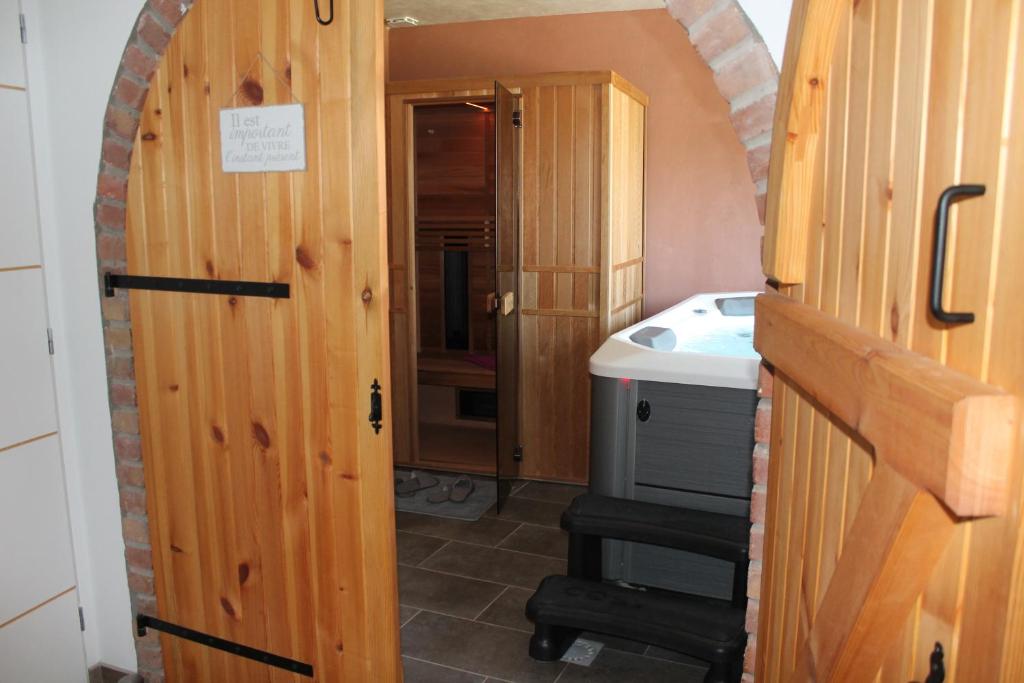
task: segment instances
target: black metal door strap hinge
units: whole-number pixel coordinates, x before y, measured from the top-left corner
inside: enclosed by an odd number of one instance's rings
[[[290,286],[286,283],[269,283],[242,281],[215,280],[125,275],[109,273],[104,274],[104,292],[106,297],[113,297],[116,289],[129,289],[236,296],[275,298],[290,298]]]
[[[379,434],[382,428],[383,409],[381,389],[383,389],[376,378],[371,387],[369,422],[373,428],[376,434]]]
[[[941,643],[936,642],[934,649],[930,657],[930,661],[929,674],[924,683],[945,683],[944,651]]]
[[[136,620],[138,637],[144,637],[149,628],[241,657],[312,678],[314,669],[311,665],[229,641],[207,634],[174,624],[143,614],[138,614]]]

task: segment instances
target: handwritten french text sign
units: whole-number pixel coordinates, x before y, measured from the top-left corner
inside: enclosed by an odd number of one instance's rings
[[[253,173],[299,171],[306,170],[304,107],[300,104],[226,109],[220,111],[222,169],[226,173]]]

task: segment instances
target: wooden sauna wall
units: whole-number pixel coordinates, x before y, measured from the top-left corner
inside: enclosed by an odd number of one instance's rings
[[[469,349],[458,353],[493,353],[495,349],[495,317],[486,310],[487,294],[493,293],[495,280],[494,258],[495,194],[494,114],[459,103],[451,105],[417,107],[414,122],[416,166],[416,201],[415,214],[418,279],[419,337],[421,351],[445,355],[443,266],[445,249],[468,252],[469,282]]]
[[[521,285],[520,303],[521,430],[524,458],[520,473],[522,477],[584,483],[589,478],[590,356],[608,335],[642,319],[645,211],[646,95],[612,72],[582,72],[498,79],[522,96]],[[393,357],[409,358],[409,364],[394,367],[396,461],[406,463],[416,447],[401,424],[415,424],[415,351],[411,343],[415,312],[409,310],[407,267],[412,261],[408,246],[410,161],[402,140],[408,139],[408,117],[396,115],[414,101],[492,96],[492,85],[487,81],[441,81],[390,84],[389,88],[390,236],[393,303],[392,318]]]
[[[1024,393],[1024,356],[1019,352],[1024,326],[1019,300],[1024,289],[1024,198],[1016,189],[1024,179],[1024,78],[1007,70],[1020,62],[1021,14],[1019,4],[1000,2],[933,2],[866,0],[845,4],[831,63],[814,186],[789,188],[810,199],[806,267],[799,284],[782,288],[788,295],[981,380],[1018,394]],[[785,680],[793,668],[843,551],[843,544],[873,470],[872,454],[782,378],[777,376],[757,657],[759,680]],[[892,624],[892,645],[879,676],[880,681],[925,680],[929,654],[937,641],[945,645],[947,681],[1021,680],[1024,673],[1021,598],[1024,593],[1024,531],[1016,514],[959,524],[938,566],[919,568],[930,573],[929,583],[905,624]],[[942,190],[955,183],[986,183],[990,196],[963,203],[952,215],[946,309],[975,311],[975,324],[949,328],[930,321],[926,312],[935,205]],[[1013,471],[1011,494],[1020,506],[1023,450]],[[787,269],[786,256],[765,262],[769,274]],[[782,221],[768,230],[785,231],[794,227]]]
[[[612,275],[602,281],[608,284],[608,291],[602,294],[602,335],[606,337],[641,320],[643,316],[645,245],[645,206],[646,106],[628,92],[609,86],[606,90],[609,103],[607,107],[609,138],[608,168],[604,172],[608,190],[604,193],[607,209],[603,218],[604,243],[608,245],[602,269]]]
[[[523,151],[524,161],[521,338],[523,395],[529,399],[522,416],[523,463],[521,473],[524,477],[584,483],[589,479],[590,357],[608,335],[640,319],[643,292],[644,161],[645,105],[609,83],[584,83],[571,85],[523,87],[524,108]]]

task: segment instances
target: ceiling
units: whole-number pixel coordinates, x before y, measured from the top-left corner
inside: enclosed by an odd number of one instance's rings
[[[421,25],[466,22],[521,17],[665,8],[665,0],[385,0],[385,17],[389,19],[410,16],[418,19]]]

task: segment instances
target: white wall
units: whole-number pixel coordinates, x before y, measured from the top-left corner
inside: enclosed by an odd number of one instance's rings
[[[104,113],[112,82],[130,30],[142,6],[142,0],[21,0],[29,24],[28,69],[37,153],[42,228],[51,312],[56,342],[55,366],[79,587],[86,620],[86,653],[89,666],[99,662],[134,671],[136,666],[112,444],[96,269],[93,212]]]
[[[783,60],[784,51],[792,0],[739,0],[739,3],[761,35],[777,65],[781,68]]]

